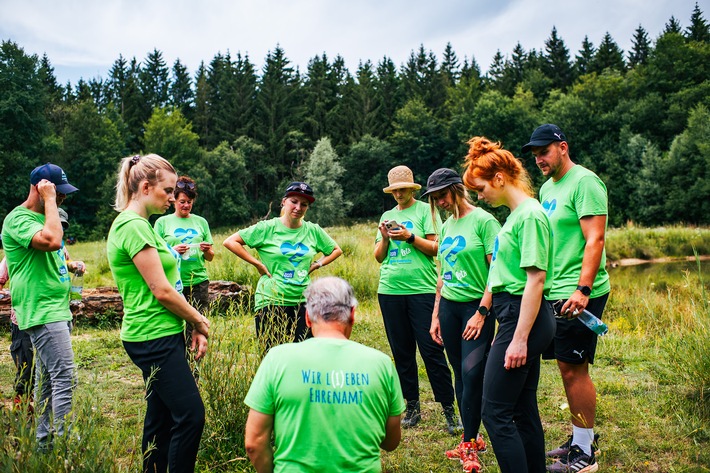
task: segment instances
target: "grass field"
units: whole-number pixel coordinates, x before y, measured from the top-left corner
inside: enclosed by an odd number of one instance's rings
[[[612,271],[613,291],[605,315],[611,332],[600,340],[592,375],[598,389],[598,413],[596,431],[601,434],[600,472],[710,472],[710,323],[708,271],[695,269],[649,272],[629,267]],[[75,397],[75,431],[80,438],[73,436],[47,456],[34,455],[31,428],[21,416],[4,409],[0,413],[0,472],[81,471],[137,472],[140,464],[140,439],[144,406],[142,378],[121,347],[117,329],[104,321],[101,327],[79,324],[72,335],[80,382]],[[209,355],[201,365],[200,383],[207,408],[207,423],[198,465],[198,472],[252,471],[243,453],[243,397],[259,360],[253,342],[253,323],[247,307],[235,307],[227,313],[210,313],[213,328]],[[316,275],[333,274],[352,282],[360,302],[353,339],[390,354],[375,297],[378,267],[372,256],[373,224],[329,229],[346,254]],[[420,363],[423,422],[413,429],[404,431],[400,448],[383,456],[384,472],[460,472],[460,464],[444,459],[443,452],[458,442],[446,433],[439,405],[434,402],[423,367]],[[539,391],[539,402],[548,447],[557,446],[567,436],[569,415],[556,365],[544,361]],[[70,248],[73,258],[87,261],[86,286],[112,285],[103,243],[80,243]],[[215,261],[208,266],[211,279],[227,279],[254,286],[257,272],[217,244]],[[668,230],[649,229],[645,239],[636,235],[638,228],[610,231],[609,246],[620,257],[639,257],[628,243],[635,240],[638,247],[657,248],[658,235],[668,235]],[[708,248],[710,229],[672,229],[674,243],[656,251],[653,257],[687,255],[687,247]],[[9,333],[0,333],[0,397],[10,399],[14,369],[9,354]],[[485,472],[499,472],[491,452],[482,455]],[[230,233],[221,231],[214,239],[219,243]]]

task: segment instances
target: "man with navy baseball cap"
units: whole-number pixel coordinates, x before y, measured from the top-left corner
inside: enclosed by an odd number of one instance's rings
[[[589,373],[589,364],[594,362],[598,336],[575,318],[586,309],[601,319],[610,291],[609,276],[605,268],[606,257],[604,249],[608,210],[607,188],[596,174],[571,160],[567,138],[558,125],[545,123],[534,130],[528,143],[522,147],[523,153],[532,152],[536,164],[543,174],[549,178],[540,189],[540,200],[549,217],[553,235],[553,249],[552,286],[547,300],[555,302],[556,334],[551,346],[543,354],[543,359],[557,359],[572,418],[572,436],[558,448],[547,452],[547,456],[558,460],[547,467],[548,471],[559,473],[597,472],[594,426],[596,410],[596,390]]]
[[[2,226],[2,238],[11,282],[11,295],[19,328],[27,332],[35,349],[35,395],[37,419],[36,436],[41,450],[50,449],[51,435],[63,435],[65,431],[65,418],[72,408],[72,396],[75,380],[74,356],[70,336],[72,320],[69,301],[71,279],[62,241],[63,230],[58,209],[66,195],[79,190],[69,183],[63,170],[54,164],[48,163],[35,168],[30,175],[31,186],[27,199],[7,215]]]

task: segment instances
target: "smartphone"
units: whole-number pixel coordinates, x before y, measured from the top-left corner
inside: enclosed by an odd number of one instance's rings
[[[389,220],[385,221],[385,226],[388,230],[392,230],[397,229],[401,226],[394,220]]]

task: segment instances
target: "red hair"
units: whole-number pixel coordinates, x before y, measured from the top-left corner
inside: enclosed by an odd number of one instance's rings
[[[462,177],[464,184],[470,189],[474,189],[473,179],[478,178],[491,182],[497,173],[503,174],[510,183],[524,191],[529,195],[534,196],[530,177],[520,160],[514,157],[511,152],[502,148],[500,142],[492,142],[485,137],[475,136],[468,141],[469,151],[465,158],[464,169]]]

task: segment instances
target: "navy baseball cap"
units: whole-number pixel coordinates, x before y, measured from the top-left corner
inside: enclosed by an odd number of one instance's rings
[[[293,182],[288,185],[284,194],[284,198],[290,196],[295,195],[303,197],[311,203],[313,203],[315,200],[314,194],[312,188],[307,184],[303,182]]]
[[[69,194],[79,190],[68,182],[65,172],[58,166],[50,163],[49,163],[45,164],[35,168],[30,175],[31,185],[37,185],[43,178],[55,184],[58,193]]]
[[[544,124],[535,129],[532,134],[529,142],[522,147],[522,153],[524,154],[529,152],[532,147],[545,146],[553,142],[558,142],[567,141],[566,136],[558,126],[554,124]]]
[[[421,196],[422,198],[430,194],[455,184],[462,184],[463,182],[458,173],[451,169],[447,168],[440,168],[433,172],[429,177],[427,181],[427,191]]]

